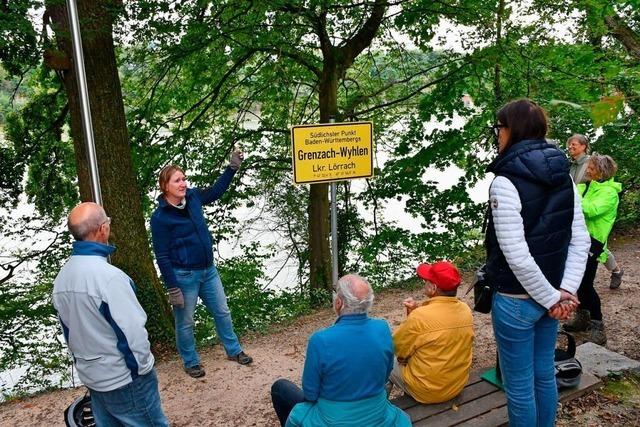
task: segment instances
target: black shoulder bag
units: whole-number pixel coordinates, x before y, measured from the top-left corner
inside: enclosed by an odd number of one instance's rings
[[[491,311],[492,301],[494,290],[492,285],[486,280],[486,264],[480,267],[476,272],[473,282],[465,294],[465,297],[473,288],[474,296],[474,311],[486,314]],[[489,207],[486,209],[482,229],[482,233],[485,234],[487,229],[489,211]]]

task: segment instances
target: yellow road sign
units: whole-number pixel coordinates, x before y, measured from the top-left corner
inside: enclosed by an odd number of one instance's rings
[[[371,122],[347,122],[343,123],[334,123],[292,126],[291,131],[293,167],[293,179],[295,184],[304,184],[346,180],[358,178],[369,178],[373,176],[373,126]]]

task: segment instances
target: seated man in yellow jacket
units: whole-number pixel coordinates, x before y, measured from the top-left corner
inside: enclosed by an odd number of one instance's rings
[[[472,358],[472,351],[474,334],[471,309],[456,297],[457,288],[462,281],[455,266],[445,260],[432,264],[422,264],[417,267],[417,274],[424,282],[424,290],[428,300],[420,305],[410,297],[403,302],[407,312],[407,319],[394,331],[393,338],[397,361],[390,376],[390,381],[418,401],[424,403],[437,403],[450,400],[460,393],[468,381]]]

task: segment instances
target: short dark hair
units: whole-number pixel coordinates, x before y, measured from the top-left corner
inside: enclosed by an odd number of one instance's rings
[[[541,139],[545,138],[548,128],[546,112],[535,102],[525,98],[511,101],[503,106],[497,113],[497,120],[510,129],[510,139],[507,146],[508,147],[521,141],[529,139]]]
[[[457,288],[450,290],[446,291],[439,288],[437,288],[438,295],[450,297],[455,297],[457,294]]]

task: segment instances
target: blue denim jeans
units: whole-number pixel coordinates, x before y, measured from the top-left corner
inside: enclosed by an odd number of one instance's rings
[[[194,328],[194,313],[199,296],[213,317],[217,334],[225,349],[228,356],[235,356],[242,351],[238,338],[234,331],[231,317],[223,287],[217,270],[214,265],[206,269],[200,270],[174,269],[177,279],[177,284],[183,293],[184,301],[184,308],[173,307],[175,321],[176,341],[179,353],[186,368],[201,364],[195,347]]]
[[[124,426],[170,426],[162,410],[155,368],[149,373],[139,376],[130,383],[117,389],[106,392],[101,392],[90,390],[92,412],[97,426],[101,427]]]
[[[492,311],[492,320],[500,361],[500,367],[507,397],[509,420],[509,426],[538,427],[554,426],[556,414],[558,395],[555,379],[554,352],[556,344],[558,321],[549,316],[546,309],[531,299],[519,299],[497,294],[493,296]]]

